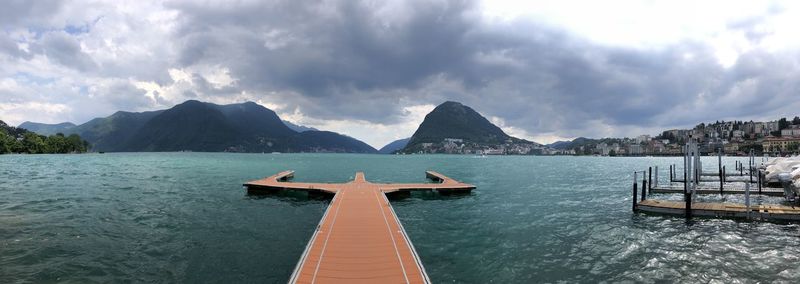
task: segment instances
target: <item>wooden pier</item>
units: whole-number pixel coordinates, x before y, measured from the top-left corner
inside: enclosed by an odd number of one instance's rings
[[[695,189],[695,194],[745,194],[745,189],[742,187],[736,187],[732,188],[729,186],[724,187],[722,192],[720,188],[715,186],[702,186]],[[675,193],[684,193],[684,188],[681,184],[677,186],[655,186],[649,189],[649,193],[660,193],[664,194]],[[760,192],[757,190],[751,190],[750,194],[756,195],[775,196],[784,196],[784,192],[783,189],[771,188],[763,188]]]
[[[637,212],[664,214],[684,216],[689,219],[693,217],[734,218],[753,220],[784,221],[800,221],[800,207],[792,197],[786,198],[788,202],[781,204],[751,204],[750,195],[784,196],[788,194],[781,188],[764,187],[764,173],[756,164],[752,149],[749,162],[746,169],[743,163],[736,161],[735,169],[738,173],[734,172],[729,174],[722,162],[722,149],[719,150],[717,172],[704,172],[702,166],[698,144],[690,135],[688,143],[684,147],[683,168],[682,179],[678,179],[677,167],[671,164],[669,168],[669,184],[663,186],[659,185],[658,172],[658,167],[655,167],[655,179],[653,179],[653,166],[644,171],[635,171],[632,189],[632,211]],[[704,202],[696,202],[694,197],[699,194],[744,194],[744,204]],[[683,200],[647,200],[648,194],[661,193],[683,194]],[[638,186],[638,173],[642,173],[641,187]]]
[[[691,204],[689,216],[744,219],[782,221],[800,221],[800,207],[773,204],[769,205],[751,205],[749,208],[743,204],[723,203],[711,203],[697,202]],[[687,215],[685,202],[681,201],[651,200],[645,200],[638,203],[637,210],[644,212],[674,215]]]
[[[387,193],[408,192],[418,190],[436,190],[443,193],[462,192],[470,192],[476,186],[459,182],[433,171],[427,171],[426,176],[437,183],[388,184],[368,182],[362,172],[356,173],[354,181],[346,183],[318,183],[288,182],[294,175],[294,171],[285,171],[264,179],[252,181],[244,184],[248,191],[267,191],[296,190],[327,194],[334,196],[323,217],[305,249],[289,281],[291,283],[431,283],[415,249],[386,196]]]

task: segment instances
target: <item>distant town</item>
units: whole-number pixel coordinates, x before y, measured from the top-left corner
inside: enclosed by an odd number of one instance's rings
[[[591,155],[614,156],[669,155],[678,155],[682,153],[681,147],[687,142],[690,136],[699,142],[701,154],[712,154],[717,153],[721,150],[727,155],[747,155],[752,151],[759,156],[765,154],[776,156],[798,153],[800,146],[800,116],[790,120],[783,118],[779,120],[766,122],[720,121],[708,124],[702,123],[691,129],[677,129],[667,130],[654,137],[647,135],[641,135],[634,138],[613,138],[595,139],[579,138],[572,141],[564,141],[551,144],[541,154],[560,155]]]
[[[545,145],[510,136],[471,108],[456,102],[445,102],[437,107],[428,115],[411,138],[398,140],[380,150],[384,153],[413,154],[441,153],[446,154],[506,155],[589,155],[612,156],[673,156],[682,154],[682,146],[688,142],[690,137],[698,142],[701,154],[707,155],[722,152],[727,155],[748,155],[751,151],[757,155],[767,154],[774,156],[796,154],[800,148],[800,117],[765,122],[743,121],[718,121],[711,123],[701,123],[691,129],[673,129],[664,131],[656,136],[642,135],[632,138],[606,138],[596,139],[580,137],[569,141],[560,141]]]

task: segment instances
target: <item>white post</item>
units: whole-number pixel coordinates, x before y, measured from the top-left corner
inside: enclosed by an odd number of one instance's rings
[[[651,186],[655,187],[658,186],[659,179],[658,178],[658,166],[655,166],[655,175],[653,183],[655,183]]]
[[[703,172],[702,162],[699,158],[699,153],[696,152],[696,153],[698,157],[697,162],[698,176],[698,180],[700,179],[700,175],[701,177]]]
[[[687,172],[686,177],[688,190],[690,193],[692,189],[692,185],[691,183],[693,179],[694,173],[692,169],[691,150],[690,144],[687,144],[686,149],[686,154],[687,158],[686,159],[686,168]]]

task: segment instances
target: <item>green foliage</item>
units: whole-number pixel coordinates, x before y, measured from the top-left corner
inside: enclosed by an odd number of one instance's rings
[[[438,143],[447,138],[462,139],[470,142],[486,144],[500,144],[511,138],[499,128],[471,108],[456,102],[445,102],[437,107],[427,115],[422,123],[412,137],[405,149],[414,151],[422,143]]]
[[[779,129],[780,130],[782,130],[788,128],[789,124],[789,123],[786,118],[782,118],[778,121]]]
[[[19,128],[11,127],[6,125],[0,121],[0,150],[0,154],[13,153],[45,154],[60,153],[82,153],[88,151],[88,143],[75,134],[66,137],[60,133],[49,136],[44,136]]]
[[[288,128],[272,110],[251,102],[240,104],[218,105],[191,100],[166,110],[139,113],[119,112],[105,118],[98,118],[70,129],[66,132],[79,134],[83,138],[91,142],[95,151],[113,152],[164,151],[181,151],[218,152],[224,151],[241,152],[341,152],[374,153],[374,148],[344,135],[306,131],[311,133],[298,133]]]

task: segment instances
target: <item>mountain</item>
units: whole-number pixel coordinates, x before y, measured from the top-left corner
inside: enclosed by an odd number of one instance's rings
[[[73,123],[67,122],[56,124],[49,124],[26,121],[19,125],[18,128],[23,128],[41,135],[49,136],[58,133],[63,133],[69,129],[77,126]]]
[[[402,139],[396,140],[388,144],[381,148],[381,149],[377,151],[382,154],[391,154],[399,150],[402,150],[407,145],[411,138],[406,138]]]
[[[13,153],[44,154],[49,154],[58,153],[62,154],[69,153],[82,153],[87,151],[89,144],[79,136],[74,134],[66,136],[62,133],[46,136],[30,131],[24,128],[9,126],[0,119],[0,154]]]
[[[536,143],[509,136],[498,127],[470,107],[457,102],[448,101],[439,105],[427,115],[402,152],[411,153],[425,152],[430,153],[470,153],[523,154],[533,153],[540,145]]]
[[[319,131],[318,129],[311,127],[304,126],[295,124],[285,120],[283,121],[282,121],[285,125],[296,132],[315,131]]]
[[[547,146],[554,149],[561,149],[561,150],[569,148],[569,144],[570,145],[572,141],[556,141],[556,142],[549,144],[545,145]]]
[[[128,142],[142,127],[146,123],[164,111],[154,111],[138,113],[119,111],[108,117],[102,118],[96,118],[90,121],[67,130],[68,133],[78,134],[92,145],[92,150],[100,152],[108,152],[131,151],[127,147]]]
[[[223,151],[232,146],[240,136],[246,134],[237,130],[232,121],[228,120],[221,110],[213,106],[197,101],[187,101],[155,116],[144,124],[127,142],[125,151],[180,151],[184,150],[197,151]],[[253,126],[258,124],[253,122]]]
[[[348,153],[377,153],[377,150],[365,143],[354,138],[336,133],[327,131],[305,131],[293,136],[289,141],[289,148],[294,152],[325,152]]]
[[[375,149],[355,139],[337,133],[321,131],[308,131],[299,133],[287,127],[275,112],[255,103],[249,102],[240,104],[220,105],[190,100],[166,110],[139,113],[119,112],[105,118],[98,118],[68,130],[79,134],[92,144],[95,151],[119,152],[159,151],[250,152],[340,152],[377,153]]]
[[[441,104],[428,114],[414,134],[409,142],[409,146],[414,146],[423,143],[435,143],[440,142],[445,138],[449,138],[462,139],[478,143],[501,143],[510,137],[499,128],[490,122],[484,117],[469,107],[457,102],[448,101]]]

